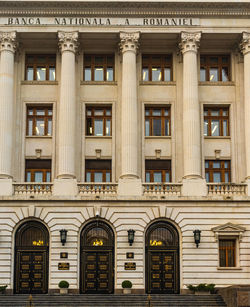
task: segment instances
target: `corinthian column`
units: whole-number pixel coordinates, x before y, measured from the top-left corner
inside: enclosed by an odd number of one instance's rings
[[[62,55],[61,60],[61,76],[60,93],[59,114],[59,118],[58,157],[58,178],[75,178],[75,134],[76,126],[75,128],[76,116],[76,95],[75,72],[75,55],[78,45],[77,38],[78,40],[78,32],[58,32],[59,46]]]
[[[183,159],[184,165],[184,182],[189,183],[184,188],[184,194],[189,195],[189,193],[193,195],[197,194],[202,195],[206,194],[206,188],[204,180],[202,180],[201,171],[201,131],[200,116],[198,92],[197,53],[201,37],[201,32],[189,33],[191,32],[181,32],[181,41],[180,46],[183,57],[183,151],[184,155]],[[193,189],[189,186],[193,184]],[[203,188],[197,186],[201,184]]]
[[[123,194],[141,194],[141,183],[138,179],[138,127],[137,104],[137,86],[136,63],[136,55],[139,45],[138,41],[140,36],[138,31],[134,33],[120,32],[120,48],[122,55],[122,96],[121,103],[122,107],[121,126],[122,149],[121,156],[121,166],[122,172],[120,177],[118,193]],[[121,190],[121,184],[126,188]]]
[[[241,45],[240,43],[241,50],[244,56],[244,102],[245,124],[245,134],[246,166],[246,180],[250,182],[250,120],[249,122],[250,114],[250,33],[244,32],[243,31],[243,35]]]
[[[0,51],[1,55],[0,68],[0,178],[12,178],[12,153],[13,149],[12,145],[13,141],[13,116],[14,94],[14,56],[16,48],[16,32],[0,32]]]

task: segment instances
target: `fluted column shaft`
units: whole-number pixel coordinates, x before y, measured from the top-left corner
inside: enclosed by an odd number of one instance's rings
[[[183,141],[184,163],[184,178],[201,178],[201,133],[200,116],[198,92],[197,58],[197,52],[201,36],[201,32],[193,33],[181,32],[181,41],[180,45],[183,56]]]
[[[138,47],[139,33],[129,33],[122,32],[120,35],[121,43],[120,41],[120,46],[122,54],[122,110],[121,125],[122,147],[122,171],[121,178],[138,178],[138,129],[137,106],[137,87],[136,64],[136,54]]]
[[[241,49],[244,56],[244,103],[245,125],[245,139],[246,159],[246,178],[250,180],[250,119],[249,121],[250,115],[250,33],[244,32],[241,44]]]
[[[76,129],[75,125],[76,119],[76,96],[75,73],[75,53],[78,46],[77,40],[78,38],[78,32],[59,32],[58,35],[59,41],[59,45],[61,52],[61,74],[60,97],[59,109],[58,148],[58,178],[75,178],[75,135]]]
[[[14,56],[16,48],[16,32],[0,32],[0,51],[1,55],[0,66],[0,178],[12,178],[12,155],[13,147],[12,149],[13,137],[13,116],[14,94]]]

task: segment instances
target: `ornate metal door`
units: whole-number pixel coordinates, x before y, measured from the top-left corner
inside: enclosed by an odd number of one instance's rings
[[[81,234],[81,285],[80,285],[82,293],[98,293],[102,294],[107,293],[113,293],[114,289],[114,257],[113,253],[114,249],[113,244],[113,231],[105,222],[98,220],[86,225]]]
[[[176,230],[172,225],[162,221],[151,225],[146,234],[146,289],[148,293],[161,293],[168,294],[179,293],[179,257],[178,234]]]
[[[47,293],[48,289],[48,263],[49,241],[49,237],[48,232],[46,228],[42,223],[35,221],[29,221],[29,222],[22,224],[17,231],[15,241],[15,273],[14,292],[20,294],[42,294]]]

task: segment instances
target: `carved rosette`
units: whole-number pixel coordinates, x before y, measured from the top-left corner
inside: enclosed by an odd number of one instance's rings
[[[15,53],[17,46],[16,36],[16,32],[14,31],[12,32],[0,32],[0,52],[3,51],[9,51]]]
[[[242,36],[242,40],[240,44],[240,48],[243,55],[245,55],[250,52],[250,33],[246,32],[243,32]]]
[[[62,54],[65,51],[69,51],[75,53],[76,53],[77,50],[79,46],[78,39],[78,32],[58,32],[59,48]]]
[[[120,32],[120,42],[119,47],[121,52],[123,53],[127,51],[131,51],[136,53],[139,47],[139,44],[140,32],[128,33],[130,32]]]
[[[186,52],[191,51],[197,53],[200,43],[201,36],[201,32],[181,32],[181,42],[179,45],[180,49],[183,55]]]

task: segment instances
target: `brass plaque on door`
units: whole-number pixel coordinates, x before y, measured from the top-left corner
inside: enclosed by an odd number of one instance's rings
[[[136,270],[136,263],[132,262],[128,262],[130,263],[125,263],[124,265],[124,269],[127,270]]]
[[[70,264],[68,263],[58,263],[58,270],[69,270],[70,266]]]

